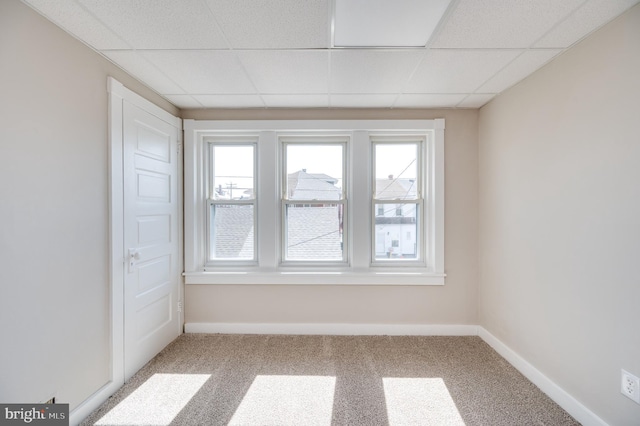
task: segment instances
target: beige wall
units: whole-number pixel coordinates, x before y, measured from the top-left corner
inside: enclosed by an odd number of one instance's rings
[[[266,286],[228,285],[186,285],[185,322],[190,323],[261,323],[342,323],[387,324],[476,324],[477,292],[477,166],[477,110],[395,110],[391,111],[337,110],[297,110],[201,111],[183,111],[183,118],[206,119],[414,119],[445,118],[445,270],[447,274],[445,286],[320,286],[272,285]]]
[[[640,406],[620,395],[620,368],[640,376],[640,279],[638,273],[640,253],[640,6],[637,6],[480,110],[479,123],[480,195],[480,268],[479,323],[612,426],[640,424]]]
[[[0,6],[0,241],[0,402],[38,402],[55,394],[59,402],[70,402],[71,409],[105,384],[109,377],[110,355],[109,338],[108,255],[107,75],[112,75],[130,88],[175,114],[178,110],[104,59],[17,0],[1,0]]]

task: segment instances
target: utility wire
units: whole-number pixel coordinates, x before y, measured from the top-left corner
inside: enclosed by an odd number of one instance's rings
[[[417,159],[413,159],[400,173],[399,175],[392,180],[391,181],[380,193],[384,192],[387,189],[402,176],[402,175],[416,160]]]
[[[296,246],[307,243],[311,241],[319,239],[335,233],[338,232],[339,232],[339,230],[335,230],[312,238],[305,240],[301,242],[295,243],[297,244],[288,245],[287,248],[295,247]]]

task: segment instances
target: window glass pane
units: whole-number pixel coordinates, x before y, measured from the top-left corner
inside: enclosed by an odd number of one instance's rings
[[[375,204],[376,211],[383,211],[385,215],[375,215],[375,260],[392,259],[416,259],[419,252],[418,222],[416,218],[419,217],[418,207],[417,203],[402,204],[404,205],[388,204]]]
[[[234,260],[254,260],[254,205],[212,204],[210,210],[210,237],[209,260],[231,259]]]
[[[229,146],[227,145],[213,145],[212,149],[213,175],[211,193],[210,198],[216,200],[228,200],[251,199],[255,198],[254,189],[254,147],[250,145]]]
[[[342,199],[343,174],[343,146],[332,144],[319,145],[299,144],[286,144],[286,172],[287,176],[286,183],[287,188],[286,197],[291,200],[337,200]]]
[[[408,200],[417,199],[418,193],[418,187],[417,183],[418,175],[418,164],[417,157],[419,145],[415,143],[405,144],[393,143],[395,144],[375,144],[375,198],[381,200],[391,200],[395,199]]]
[[[286,204],[286,229],[285,256],[286,260],[317,261],[343,261],[343,254],[342,227],[343,209],[342,204]]]

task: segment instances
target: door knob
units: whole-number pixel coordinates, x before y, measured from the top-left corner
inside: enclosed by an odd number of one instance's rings
[[[135,249],[129,249],[128,251],[129,257],[128,261],[129,265],[128,270],[129,268],[129,273],[133,272],[136,262],[140,260],[140,253]]]

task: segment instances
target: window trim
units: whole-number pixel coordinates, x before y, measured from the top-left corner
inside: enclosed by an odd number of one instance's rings
[[[444,261],[444,119],[420,120],[222,120],[196,120],[188,119],[184,121],[185,137],[185,278],[186,284],[227,284],[356,285],[444,285]],[[351,196],[347,216],[350,226],[347,233],[349,240],[349,266],[331,267],[282,265],[279,251],[273,247],[278,242],[264,236],[265,229],[280,235],[280,219],[281,215],[279,174],[274,173],[282,160],[278,157],[278,137],[302,134],[312,135],[318,131],[328,134],[350,134],[351,138],[347,152],[350,171],[346,190]],[[399,267],[373,266],[369,248],[373,241],[371,231],[371,135],[398,136],[428,134],[426,160],[428,165],[425,191],[432,196],[424,208],[428,218],[426,248],[429,254],[427,266],[405,266]],[[262,196],[257,200],[261,211],[257,215],[257,251],[260,265],[243,267],[234,266],[211,268],[204,268],[204,220],[203,176],[206,169],[203,159],[203,140],[211,136],[230,136],[253,137],[257,139],[257,178]],[[366,176],[354,171],[357,162],[366,162],[368,169]],[[358,212],[358,221],[354,220],[354,211]],[[362,211],[368,217],[363,220]]]

